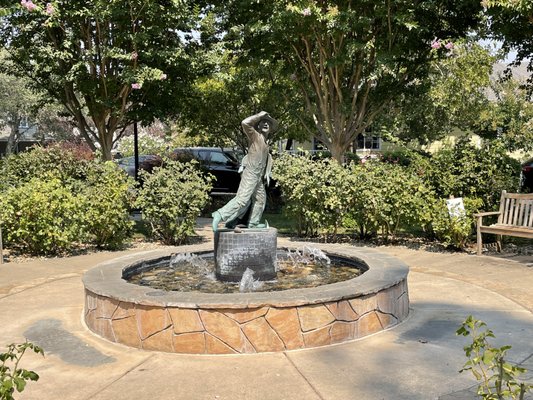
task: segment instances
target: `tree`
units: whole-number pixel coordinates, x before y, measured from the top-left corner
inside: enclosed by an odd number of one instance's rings
[[[377,116],[416,81],[425,77],[429,70],[429,63],[435,56],[446,53],[444,47],[437,53],[431,51],[440,39],[453,40],[463,36],[478,23],[481,7],[476,0],[454,0],[443,2],[426,2],[398,1],[392,2],[324,0],[312,1],[304,0],[292,2],[280,0],[258,3],[252,10],[244,2],[233,0],[218,3],[222,31],[227,32],[225,38],[235,53],[245,63],[252,59],[260,59],[263,63],[282,62],[285,72],[299,86],[308,115],[302,122],[310,132],[327,146],[335,159],[341,161],[344,153],[358,136],[368,128]]]
[[[510,151],[515,151],[520,150],[528,152],[533,151],[533,105],[530,100],[530,96],[526,90],[519,81],[512,78],[504,81],[495,81],[491,86],[494,93],[494,98],[480,114],[473,130],[485,139],[492,140],[498,140]]]
[[[27,130],[27,128],[21,128],[21,123],[24,118],[33,118],[35,115],[35,107],[38,102],[38,95],[29,88],[26,80],[2,73],[0,73],[0,113],[1,125],[7,126],[9,130],[9,134],[6,149],[6,154],[9,155],[15,150],[17,144],[21,137]]]
[[[507,53],[512,51],[516,51],[516,56],[509,66],[515,66],[524,62],[528,62],[528,70],[530,73],[533,69],[533,2],[526,0],[484,0],[483,4],[486,8],[488,16],[489,28],[489,36],[502,42],[502,50]],[[533,76],[530,76],[527,83],[529,93],[533,92]],[[511,69],[507,69],[507,77],[511,77]]]
[[[431,63],[428,77],[411,86],[411,90],[403,93],[400,100],[387,112],[380,116],[376,124],[389,139],[398,139],[404,142],[414,141],[418,144],[426,144],[440,139],[456,130],[469,131],[479,126],[479,119],[481,114],[486,112],[490,105],[487,95],[488,90],[491,85],[491,73],[497,58],[490,51],[479,44],[474,37],[454,43],[448,42],[447,56],[435,60]]]
[[[262,110],[266,110],[279,121],[281,128],[272,139],[272,142],[279,138],[304,138],[308,135],[300,126],[295,115],[300,114],[303,110],[296,100],[298,93],[287,79],[283,75],[272,70],[272,66],[266,67],[260,64],[236,65],[227,52],[217,55],[217,49],[211,51],[211,57],[216,57],[216,69],[210,76],[199,78],[194,84],[186,106],[180,115],[186,123],[192,135],[201,136],[207,144],[224,147],[234,144],[245,152],[249,146],[247,137],[242,130],[241,121],[247,116]]]
[[[184,33],[190,30],[196,12],[186,2],[175,0],[144,1],[140,0],[58,0],[50,3],[40,0],[24,0],[13,6],[11,1],[1,0],[3,18],[0,21],[0,41],[7,50],[16,68],[12,73],[29,77],[34,85],[45,90],[51,98],[63,105],[82,136],[94,150],[98,145],[104,159],[111,159],[111,149],[125,127],[135,121],[150,122],[153,118],[164,116],[176,109],[175,100],[181,98],[196,64],[188,57],[195,45],[190,35]]]

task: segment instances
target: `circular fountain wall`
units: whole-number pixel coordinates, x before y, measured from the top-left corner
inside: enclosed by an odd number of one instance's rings
[[[153,251],[117,259],[101,264],[87,272],[83,278],[85,289],[85,321],[90,330],[110,341],[148,350],[195,354],[224,354],[270,352],[317,347],[357,339],[394,326],[407,317],[409,308],[407,281],[408,267],[400,260],[372,250],[339,245],[315,245],[329,255],[356,260],[368,270],[360,276],[350,280],[311,288],[269,292],[218,294],[191,292],[169,292],[127,283],[123,278],[123,272],[141,262],[167,258],[174,252],[208,252],[212,246],[189,246],[161,251]]]

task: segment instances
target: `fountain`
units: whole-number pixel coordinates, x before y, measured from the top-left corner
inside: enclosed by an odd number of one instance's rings
[[[373,250],[339,245],[316,245],[329,256],[356,263],[366,270],[360,276],[340,282],[315,287],[268,292],[212,293],[167,291],[129,283],[122,277],[133,269],[171,259],[173,253],[183,254],[192,252],[201,255],[213,255],[212,243],[169,250],[158,250],[112,260],[90,270],[84,275],[85,297],[84,320],[91,331],[110,341],[147,350],[194,354],[227,354],[271,352],[317,347],[354,340],[392,327],[407,318],[409,304],[407,284],[408,267],[401,261]],[[304,245],[295,243],[293,248],[284,249],[294,251]]]
[[[295,243],[283,249],[277,248],[277,231],[260,222],[266,196],[263,181],[269,174],[268,134],[278,125],[265,111],[243,120],[243,128],[251,143],[237,196],[213,214],[214,249],[208,244],[156,251],[115,259],[91,269],[84,275],[85,299],[84,320],[91,331],[110,341],[147,350],[194,354],[231,354],[285,351],[329,345],[361,338],[389,328],[403,321],[408,314],[407,266],[397,259],[372,250],[338,245],[317,245],[314,249]],[[168,265],[191,257],[192,252],[201,259],[214,258],[216,277],[222,281],[241,281],[243,274],[242,293],[205,293],[199,290],[168,290],[133,284],[126,280],[136,273],[149,271],[162,263]],[[277,255],[280,251],[289,259],[297,261],[304,256],[326,261],[324,268],[335,268],[327,263],[327,257],[358,268],[362,275],[316,286],[257,292],[258,287],[277,277],[279,270]],[[248,224],[244,228],[238,225],[247,208],[251,209]],[[207,263],[199,261],[195,268],[204,272]],[[225,229],[218,229],[219,222],[225,222]]]

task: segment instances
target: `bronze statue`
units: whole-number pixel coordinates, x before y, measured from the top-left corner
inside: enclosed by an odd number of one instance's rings
[[[243,217],[251,206],[248,228],[266,228],[266,224],[261,224],[260,220],[266,204],[266,195],[265,184],[269,183],[272,159],[269,153],[269,136],[278,129],[278,122],[263,111],[243,120],[242,127],[249,140],[248,154],[242,160],[243,168],[240,184],[235,197],[224,206],[213,213],[213,231],[217,232],[220,221],[226,222],[224,227],[234,229],[239,220]]]

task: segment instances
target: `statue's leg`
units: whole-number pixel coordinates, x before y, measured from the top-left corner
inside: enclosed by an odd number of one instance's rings
[[[216,211],[221,215],[221,221],[227,222],[230,226],[240,218],[244,216],[250,206],[255,189],[257,185],[257,177],[250,173],[246,174],[246,169],[241,178],[241,182],[239,188],[235,197],[224,206]]]
[[[252,200],[250,216],[248,227],[251,228],[260,226],[260,221],[265,208],[266,202],[266,191],[263,183],[261,181],[257,186],[255,191],[252,197]]]

